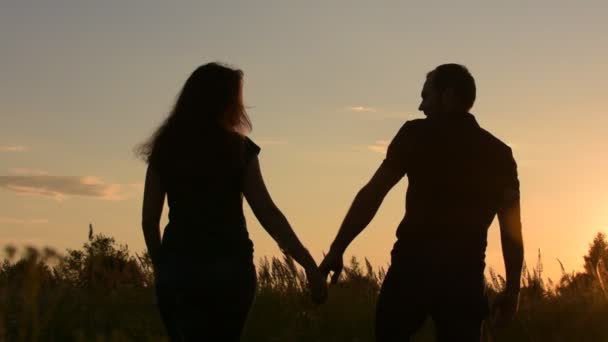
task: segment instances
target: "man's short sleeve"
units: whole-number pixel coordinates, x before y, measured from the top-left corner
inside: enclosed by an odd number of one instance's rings
[[[411,122],[406,122],[401,128],[388,146],[385,161],[382,163],[402,176],[406,174],[408,167],[410,153],[412,149],[412,141]]]
[[[520,183],[518,177],[517,165],[512,153],[512,149],[508,149],[508,152],[506,156],[505,170],[505,180],[503,184],[501,195],[501,208],[506,208],[510,206],[516,202],[520,200]]]

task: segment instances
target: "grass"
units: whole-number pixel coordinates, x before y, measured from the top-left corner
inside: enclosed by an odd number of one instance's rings
[[[43,250],[6,248],[6,258],[0,266],[0,341],[166,341],[155,301],[150,260],[147,255],[132,255],[126,246],[117,245],[113,238],[97,234],[79,250],[69,250],[61,255],[48,248]],[[242,341],[305,341],[310,342],[373,341],[373,321],[376,298],[385,273],[385,269],[374,269],[367,260],[351,259],[339,284],[331,287],[329,301],[323,306],[313,305],[308,298],[304,274],[290,258],[263,258],[258,263],[258,292]],[[542,263],[539,256],[536,267],[524,271],[520,312],[512,325],[500,331],[491,328],[494,341],[608,341],[608,299],[605,286],[606,267],[600,262],[596,263],[595,272],[564,273],[559,282],[544,281],[542,277]],[[504,285],[504,279],[491,271],[488,283],[488,293],[492,298]],[[415,341],[433,341],[432,321],[428,321],[416,337]]]

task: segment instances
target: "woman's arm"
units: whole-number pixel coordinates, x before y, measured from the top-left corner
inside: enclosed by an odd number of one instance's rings
[[[287,220],[283,214],[274,203],[265,185],[261,172],[258,158],[255,156],[246,166],[244,177],[243,191],[246,198],[256,217],[264,228],[279,245],[279,247],[293,257],[295,261],[307,269],[317,268],[316,263],[305,247],[301,243]]]
[[[142,214],[142,226],[146,245],[155,268],[158,261],[161,243],[160,221],[165,198],[165,192],[162,187],[159,175],[152,167],[148,166],[146,174]]]

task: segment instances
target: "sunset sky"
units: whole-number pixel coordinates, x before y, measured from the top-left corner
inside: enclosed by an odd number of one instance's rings
[[[133,147],[148,137],[170,109],[185,79],[198,65],[219,60],[245,70],[245,98],[254,127],[251,137],[262,147],[260,162],[270,193],[319,263],[355,194],[382,161],[386,145],[405,121],[423,117],[417,110],[425,74],[440,63],[453,62],[467,65],[477,80],[478,100],[472,111],[481,125],[511,146],[519,165],[526,260],[533,265],[541,248],[546,273],[555,280],[560,275],[558,257],[568,271],[581,269],[588,245],[598,231],[608,232],[608,40],[608,4],[604,1],[514,1],[491,4],[485,1],[364,1],[196,1],[53,1],[7,0],[0,5],[0,246],[11,244],[78,248],[85,242],[90,221],[98,232],[110,235],[136,252],[145,249],[140,221],[145,164],[134,157]],[[367,256],[374,265],[386,265],[403,209],[407,179],[392,190],[369,228],[347,249],[347,255]],[[249,227],[257,257],[279,255],[276,247],[246,207]],[[487,261],[492,268],[503,271],[497,224],[490,228]]]

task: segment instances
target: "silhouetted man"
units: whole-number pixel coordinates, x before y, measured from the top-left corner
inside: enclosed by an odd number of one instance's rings
[[[502,246],[506,269],[506,287],[497,300],[498,318],[503,322],[509,321],[517,311],[523,255],[523,245],[521,231],[518,175],[511,148],[480,127],[469,111],[473,105],[476,95],[475,81],[466,68],[456,64],[444,64],[428,73],[422,92],[422,102],[419,108],[427,117],[406,122],[389,145],[385,159],[368,183],[357,194],[327,255],[320,267],[325,276],[333,270],[332,282],[336,282],[343,267],[343,253],[351,241],[369,224],[389,190],[407,173],[409,184],[406,197],[406,213],[397,230],[397,240],[391,253],[392,261],[379,295],[376,310],[376,337],[378,342],[395,341],[407,341],[421,326],[428,315],[434,320],[438,341],[480,341],[481,320],[488,314],[488,304],[484,292],[485,251],[487,243],[487,231],[496,214],[499,220]]]

